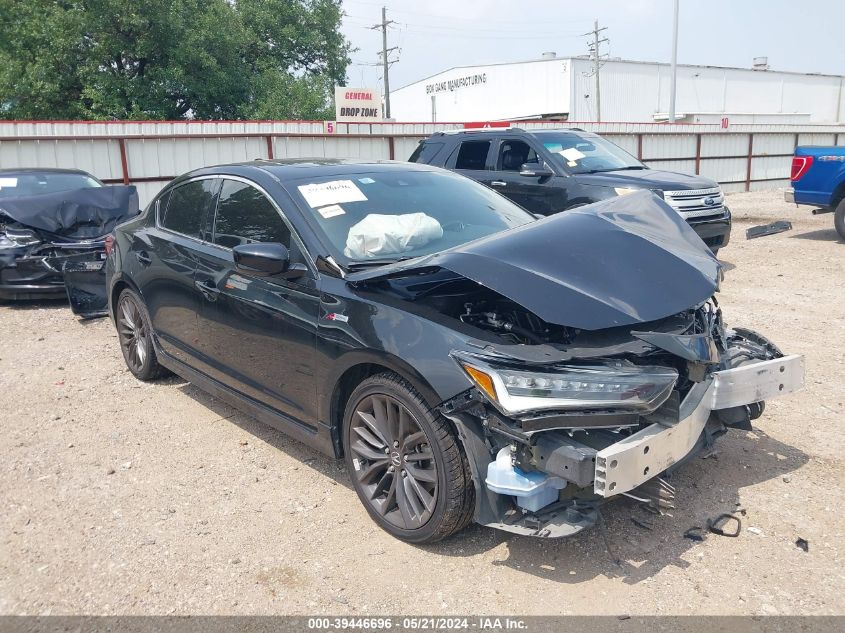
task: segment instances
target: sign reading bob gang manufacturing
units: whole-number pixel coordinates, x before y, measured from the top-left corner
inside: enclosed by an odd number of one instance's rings
[[[474,86],[482,84],[486,84],[487,80],[486,72],[481,74],[468,75],[459,78],[432,83],[425,86],[426,94],[429,95],[447,91],[454,91],[461,88]]]
[[[382,120],[382,105],[381,93],[377,90],[366,88],[354,88],[335,86],[336,120],[344,122],[376,122]]]

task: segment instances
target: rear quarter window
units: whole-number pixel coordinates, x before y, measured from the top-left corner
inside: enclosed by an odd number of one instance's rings
[[[408,160],[410,162],[430,164],[436,155],[440,152],[444,145],[442,142],[433,142],[423,141],[417,147]]]

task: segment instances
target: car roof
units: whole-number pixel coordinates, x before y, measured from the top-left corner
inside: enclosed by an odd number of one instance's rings
[[[527,129],[516,127],[500,127],[498,128],[478,128],[463,130],[451,130],[436,132],[430,136],[427,140],[431,140],[435,138],[442,137],[479,136],[497,136],[507,134],[519,134],[535,136],[541,136],[551,134],[567,133],[579,136],[596,136],[595,134],[579,128],[562,127],[548,128],[539,128]]]
[[[237,175],[246,176],[255,175],[256,172],[269,174],[282,182],[297,179],[364,173],[376,171],[439,171],[438,168],[422,164],[385,160],[337,159],[327,158],[302,158],[298,159],[265,159],[206,167],[189,172],[175,179],[179,181],[201,175]]]
[[[48,174],[67,174],[82,175],[92,177],[94,176],[82,170],[69,168],[50,168],[28,167],[26,168],[0,168],[0,174],[10,175],[11,174],[37,174],[41,173]]]

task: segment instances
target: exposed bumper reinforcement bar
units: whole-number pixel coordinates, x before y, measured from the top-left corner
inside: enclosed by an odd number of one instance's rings
[[[683,458],[693,450],[712,411],[750,404],[795,391],[803,385],[804,377],[803,356],[791,355],[771,360],[756,362],[713,373],[708,381],[696,384],[681,404],[679,422],[670,427],[654,424],[598,452],[596,456],[594,489],[596,494],[609,497],[629,491],[656,476]]]

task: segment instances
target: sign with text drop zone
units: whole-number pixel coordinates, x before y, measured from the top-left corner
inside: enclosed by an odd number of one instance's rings
[[[377,90],[366,88],[341,87],[337,86],[335,90],[336,122],[382,122],[382,94]]]

